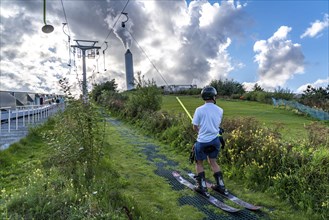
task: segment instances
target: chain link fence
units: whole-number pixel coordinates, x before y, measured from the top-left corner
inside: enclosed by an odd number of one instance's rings
[[[282,106],[287,107],[289,107],[297,110],[310,116],[319,120],[329,120],[329,113],[324,111],[306,106],[295,101],[290,101],[282,99],[278,99],[272,98],[273,104],[276,107]]]

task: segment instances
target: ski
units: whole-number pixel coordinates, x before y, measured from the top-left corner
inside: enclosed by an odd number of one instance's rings
[[[229,206],[212,196],[211,195],[208,197],[205,196],[200,193],[197,193],[209,202],[215,206],[225,211],[233,213],[236,212],[240,211],[240,209],[237,209],[233,207]],[[195,191],[195,186],[190,182],[183,178],[177,171],[173,171],[172,174],[177,180],[177,181],[186,186],[194,191]]]
[[[255,211],[260,209],[263,207],[259,206],[256,206],[252,204],[246,202],[235,196],[229,192],[227,194],[223,194],[218,192],[214,190],[212,191],[214,191],[218,194],[231,201],[247,209]],[[207,187],[212,189],[212,187],[214,184],[207,182],[206,181]],[[194,174],[192,173],[188,173],[188,176],[194,180],[195,182]]]

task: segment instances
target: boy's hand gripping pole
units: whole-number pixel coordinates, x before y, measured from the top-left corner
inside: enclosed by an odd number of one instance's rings
[[[191,120],[192,122],[192,118],[190,114],[187,109],[186,109],[184,105],[179,98],[180,97],[176,97],[176,98],[180,104],[187,114]]]

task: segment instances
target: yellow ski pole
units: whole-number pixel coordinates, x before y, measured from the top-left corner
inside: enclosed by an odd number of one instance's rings
[[[187,109],[186,109],[184,105],[179,98],[180,97],[176,97],[176,98],[180,104],[187,114],[191,120],[192,122],[192,118],[190,114]]]
[[[190,152],[189,159],[189,160],[192,165],[195,160],[195,158],[194,143]],[[182,107],[185,111],[187,115],[188,115],[192,122],[192,118],[190,114],[187,109],[186,109],[184,105],[179,98],[180,97],[176,97],[176,98]]]

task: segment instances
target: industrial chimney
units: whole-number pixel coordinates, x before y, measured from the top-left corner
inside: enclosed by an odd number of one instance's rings
[[[130,90],[134,88],[134,80],[133,63],[133,58],[132,54],[128,48],[125,54],[125,60],[126,78],[127,90]]]

